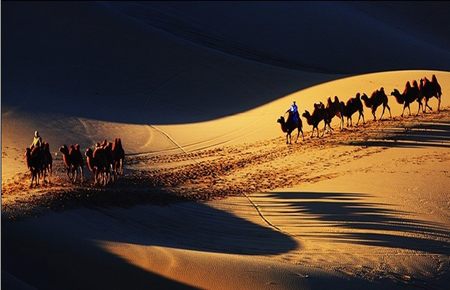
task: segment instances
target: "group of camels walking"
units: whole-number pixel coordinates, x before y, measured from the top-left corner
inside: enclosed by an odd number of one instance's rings
[[[96,144],[94,149],[88,147],[85,152],[87,166],[93,177],[94,185],[100,185],[104,186],[118,179],[118,175],[123,175],[123,170],[125,154],[120,138],[115,138],[114,142],[108,142],[105,140]],[[31,146],[31,148],[26,148],[25,158],[27,167],[31,174],[31,181],[30,188],[34,185],[38,185],[41,178],[43,182],[50,182],[50,176],[52,175],[53,159],[50,150],[49,143],[43,141],[41,146]],[[78,182],[84,184],[84,177],[83,170],[85,162],[78,143],[69,146],[65,145],[61,146],[59,150],[62,154],[63,163],[66,175],[72,183]]]
[[[388,102],[388,97],[385,92],[383,86],[379,89],[374,91],[369,98],[364,92],[362,95],[358,92],[355,97],[351,98],[345,103],[335,96],[333,101],[329,96],[326,107],[322,102],[314,103],[314,110],[312,114],[307,110],[301,115],[306,119],[307,123],[313,127],[311,137],[313,137],[316,130],[318,138],[320,136],[319,127],[320,122],[324,122],[322,137],[327,129],[331,133],[332,129],[331,122],[335,116],[340,118],[340,128],[344,129],[344,118],[346,118],[347,126],[352,126],[352,115],[358,111],[358,120],[356,124],[359,124],[360,118],[365,124],[363,101],[365,106],[371,110],[375,122],[376,118],[376,112],[378,107],[383,106],[383,110],[380,119],[383,117],[386,107],[392,119],[391,111]],[[417,116],[422,108],[425,114],[427,109],[432,110],[428,103],[430,99],[434,97],[438,99],[438,112],[440,109],[442,91],[435,75],[433,75],[431,81],[425,77],[418,82],[413,79],[412,84],[408,80],[402,94],[398,89],[394,89],[390,95],[394,97],[398,103],[403,105],[402,118],[407,107],[409,111],[409,116],[411,113],[410,104],[414,102],[418,102],[418,107]],[[296,143],[301,132],[303,141],[304,139],[302,120],[299,116],[292,116],[298,112],[290,112],[286,121],[282,115],[277,121],[281,126],[282,131],[286,133],[286,143],[291,145],[291,134],[296,128],[298,131]]]

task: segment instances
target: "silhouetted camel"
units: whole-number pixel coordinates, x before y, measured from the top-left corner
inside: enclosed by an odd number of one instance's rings
[[[78,144],[74,145],[71,145],[69,150],[66,145],[61,146],[59,150],[63,155],[63,161],[65,165],[67,175],[72,182],[76,182],[78,175],[80,176],[81,184],[83,181],[83,172],[82,168],[84,162],[81,154],[80,149]]]
[[[409,112],[409,115],[411,115],[410,104],[415,101],[417,101],[419,105],[417,114],[417,116],[422,106],[419,89],[417,82],[418,81],[413,81],[413,86],[411,86],[409,81],[408,81],[405,86],[404,92],[402,94],[396,89],[395,88],[393,92],[391,92],[391,96],[394,96],[396,100],[399,104],[403,104],[403,108],[401,116],[403,117],[405,109],[408,108]]]
[[[283,116],[281,116],[276,122],[280,123],[282,131],[286,133],[286,144],[291,144],[291,133],[297,128],[298,132],[295,142],[297,143],[300,132],[302,133],[302,140],[304,140],[304,136],[302,128],[302,122],[300,116],[297,116],[296,120],[292,117],[292,113],[289,113],[289,115],[287,120],[286,122]]]
[[[39,185],[39,180],[41,172],[43,167],[42,162],[42,149],[41,151],[39,147],[34,147],[33,149],[27,148],[26,149],[25,156],[27,167],[30,171],[31,175],[31,180],[30,187],[32,187],[34,181],[36,186]]]
[[[110,170],[110,166],[108,162],[108,158],[105,149],[100,146],[95,148],[93,152],[91,148],[87,148],[85,153],[87,160],[87,164],[89,169],[92,173],[94,177],[94,185],[98,184],[103,185],[107,185],[109,180]]]
[[[45,178],[48,177],[48,182],[50,182],[50,177],[52,174],[52,168],[53,160],[52,156],[50,152],[49,143],[45,142],[43,142],[42,149],[42,168],[44,180],[44,182],[46,182]]]
[[[123,175],[124,162],[125,154],[124,150],[122,146],[121,139],[119,138],[115,138],[112,148],[113,157],[114,161],[113,170],[119,174],[119,175]]]
[[[373,92],[370,98],[365,94],[362,95],[361,98],[363,100],[366,107],[371,108],[372,113],[374,118],[374,122],[376,120],[376,116],[375,114],[378,107],[378,106],[383,105],[383,110],[380,118],[381,120],[386,108],[388,108],[390,116],[391,119],[392,117],[390,108],[388,104],[388,98],[384,91],[384,87],[381,87],[380,90],[377,90]]]
[[[345,102],[340,102],[341,106],[343,109],[343,115],[346,117],[347,121],[347,128],[349,125],[349,119],[350,121],[350,126],[352,126],[352,116],[355,112],[359,112],[359,115],[358,120],[356,125],[358,125],[361,117],[362,117],[363,121],[363,123],[365,123],[364,116],[363,105],[361,101],[360,94],[361,93],[357,93],[355,97],[348,100],[346,104],[343,103]]]
[[[335,116],[339,117],[341,121],[340,124],[340,129],[342,130],[344,126],[344,117],[343,113],[344,109],[344,104],[340,102],[338,97],[336,95],[334,98],[334,102],[332,102],[330,97],[328,98],[327,103],[326,109],[328,117],[331,123],[332,118]]]
[[[308,124],[313,126],[313,131],[312,129],[311,137],[313,137],[315,128],[317,131],[317,136],[318,138],[320,134],[318,126],[321,121],[324,120],[325,125],[324,127],[324,131],[322,135],[323,136],[325,132],[327,124],[326,120],[325,122],[326,114],[325,109],[323,103],[318,103],[320,104],[314,104],[314,108],[315,108],[312,115],[306,109],[305,111],[302,115],[307,121]]]
[[[435,75],[433,73],[432,79],[431,83],[426,77],[420,80],[420,85],[419,89],[422,97],[425,98],[425,102],[424,111],[422,112],[426,113],[426,108],[428,107],[431,111],[432,109],[428,104],[429,99],[430,99],[435,96],[438,100],[438,113],[440,110],[441,99],[442,93],[441,88],[439,84]]]

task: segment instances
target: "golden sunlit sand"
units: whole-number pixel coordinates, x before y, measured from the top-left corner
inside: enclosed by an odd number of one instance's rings
[[[444,289],[450,280],[450,211],[450,121],[450,72],[417,70],[375,73],[340,79],[305,89],[243,113],[201,123],[169,125],[159,124],[141,125],[105,122],[71,116],[31,113],[10,107],[2,109],[2,207],[8,233],[4,241],[9,250],[8,255],[18,261],[29,261],[28,265],[12,262],[8,274],[15,283],[62,289],[69,282],[74,287],[84,288],[89,280],[89,287],[151,287],[227,289],[332,289],[337,285],[343,289],[415,288]],[[388,96],[393,118],[373,122],[369,109],[365,108],[366,123],[339,131],[337,118],[333,120],[334,133],[318,138],[310,138],[311,127],[303,120],[306,141],[285,145],[285,137],[276,121],[295,99],[301,112],[313,109],[313,104],[336,95],[344,102],[358,92],[370,94],[382,86],[388,95],[395,87],[402,91],[406,81],[427,77],[436,74],[443,91],[441,112],[436,113],[437,99],[430,100],[434,112],[399,118],[402,108],[393,97]],[[51,184],[30,189],[23,154],[36,127],[50,144],[53,154],[61,144],[79,143],[83,149],[105,138],[121,137],[127,154],[126,173],[117,183],[106,188],[70,184],[62,172],[61,155],[54,155],[56,172]],[[39,278],[31,274],[37,265],[46,269]],[[95,271],[108,263],[108,271]],[[413,103],[410,110],[417,113],[417,104]],[[19,272],[28,273],[23,277],[14,277]]]

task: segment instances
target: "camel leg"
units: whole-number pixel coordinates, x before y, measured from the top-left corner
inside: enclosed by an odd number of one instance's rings
[[[386,106],[388,109],[390,115],[390,119],[392,119],[392,116],[390,108],[388,104],[386,104]],[[409,109],[409,104],[408,107]]]
[[[77,178],[77,174],[78,174],[76,167],[75,169],[74,167],[72,177],[72,182],[75,183]]]
[[[52,165],[49,165],[49,174],[48,179],[49,183],[51,183],[52,171]]]
[[[33,185],[34,177],[34,173],[31,169],[30,171],[31,175],[31,182],[29,187],[31,188]]]
[[[410,106],[408,103],[408,108],[409,112],[408,117],[411,116],[411,111]]]
[[[425,102],[426,107],[430,109],[431,112],[432,110],[432,109],[428,104],[428,99],[426,99],[426,104]],[[426,110],[426,109],[425,108],[425,110]]]
[[[302,129],[300,129],[301,133],[302,133],[302,141],[306,140],[304,139],[304,134]],[[122,171],[123,172],[123,171]],[[123,174],[123,173],[122,174]]]
[[[300,131],[299,127],[298,129],[297,127],[297,136],[295,142],[296,144],[297,142],[299,137]]]
[[[438,98],[438,113],[440,111],[441,97],[440,95]]]
[[[383,106],[382,114],[381,115],[379,120],[382,120],[383,114],[384,116],[385,108],[387,107]],[[375,114],[374,115],[375,117]]]
[[[404,105],[401,115],[402,118],[404,116],[404,112],[406,108],[406,106]]]

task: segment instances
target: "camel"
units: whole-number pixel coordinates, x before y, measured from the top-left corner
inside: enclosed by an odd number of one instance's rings
[[[317,131],[317,136],[318,138],[320,134],[318,126],[321,121],[324,120],[325,124],[324,129],[322,136],[324,135],[327,125],[326,114],[324,106],[322,103],[318,103],[320,104],[314,104],[314,108],[315,108],[312,115],[306,109],[305,111],[302,115],[307,121],[308,124],[313,126],[313,131],[312,129],[311,137],[313,137],[315,128]]]
[[[390,108],[388,104],[388,99],[383,87],[381,87],[380,90],[377,90],[373,92],[370,98],[365,94],[362,95],[361,98],[364,102],[364,103],[367,108],[371,108],[373,117],[374,117],[374,121],[376,121],[376,115],[375,115],[377,108],[381,105],[383,105],[383,110],[379,120],[381,120],[384,114],[386,108],[388,108],[390,116],[391,119],[392,117]]]
[[[110,167],[108,163],[108,158],[105,149],[100,146],[94,149],[94,152],[91,148],[87,148],[85,154],[87,159],[87,163],[89,170],[93,173],[94,179],[94,185],[98,184],[103,185],[107,185],[109,178],[110,171],[109,169]]]
[[[295,143],[297,143],[300,132],[301,132],[302,136],[302,140],[304,141],[304,134],[302,128],[302,121],[300,117],[298,115],[297,120],[298,121],[294,120],[293,119],[292,113],[289,113],[289,115],[287,119],[287,122],[282,115],[276,122],[280,123],[282,131],[286,133],[286,144],[291,144],[292,136],[291,138],[291,134],[295,129],[299,130],[296,138]]]
[[[433,73],[432,80],[433,81],[429,81],[426,77],[420,80],[420,84],[419,88],[421,96],[421,97],[425,99],[424,113],[426,113],[426,108],[428,107],[432,112],[432,109],[428,104],[429,99],[436,97],[438,100],[438,113],[440,110],[441,99],[442,93],[441,88],[439,84],[435,75]]]
[[[33,181],[37,187],[39,184],[39,180],[42,169],[42,152],[39,147],[34,147],[33,149],[29,148],[26,148],[25,156],[27,167],[30,171],[31,175],[31,180],[30,187],[33,187]]]
[[[358,125],[361,118],[361,116],[363,120],[363,124],[365,123],[364,116],[363,105],[361,101],[361,98],[360,93],[357,93],[355,97],[348,100],[346,104],[343,103],[345,102],[340,102],[340,105],[343,110],[343,114],[346,118],[347,124],[347,128],[349,125],[349,119],[350,121],[350,126],[352,126],[352,116],[355,112],[359,111],[359,115],[358,120],[356,125]]]
[[[402,112],[401,117],[403,117],[405,109],[408,108],[409,112],[409,116],[411,115],[410,104],[415,101],[417,101],[419,105],[417,115],[418,115],[421,107],[423,106],[421,101],[419,88],[417,83],[418,82],[414,80],[413,85],[412,87],[409,81],[408,81],[405,86],[404,92],[400,93],[397,89],[395,89],[391,92],[391,96],[394,96],[396,100],[399,104],[403,104],[403,108]]]
[[[79,175],[81,183],[83,183],[83,158],[81,154],[79,145],[78,144],[74,145],[71,145],[69,150],[66,145],[61,146],[59,150],[63,155],[63,161],[66,168],[66,173],[69,179],[74,183],[75,183]]]
[[[121,139],[119,138],[115,138],[112,148],[113,158],[113,170],[119,174],[119,175],[123,175],[123,171],[125,154],[124,150],[122,146]]]
[[[334,98],[334,102],[332,102],[330,97],[328,98],[327,103],[326,109],[328,117],[331,120],[335,116],[339,117],[341,121],[340,124],[340,129],[342,130],[344,126],[344,117],[343,113],[344,107],[339,100],[339,99],[336,95]]]
[[[52,156],[50,152],[49,143],[45,142],[43,142],[42,149],[42,170],[44,181],[45,182],[47,182],[46,177],[48,178],[48,182],[50,182],[50,178],[52,174],[52,168],[53,160]]]

